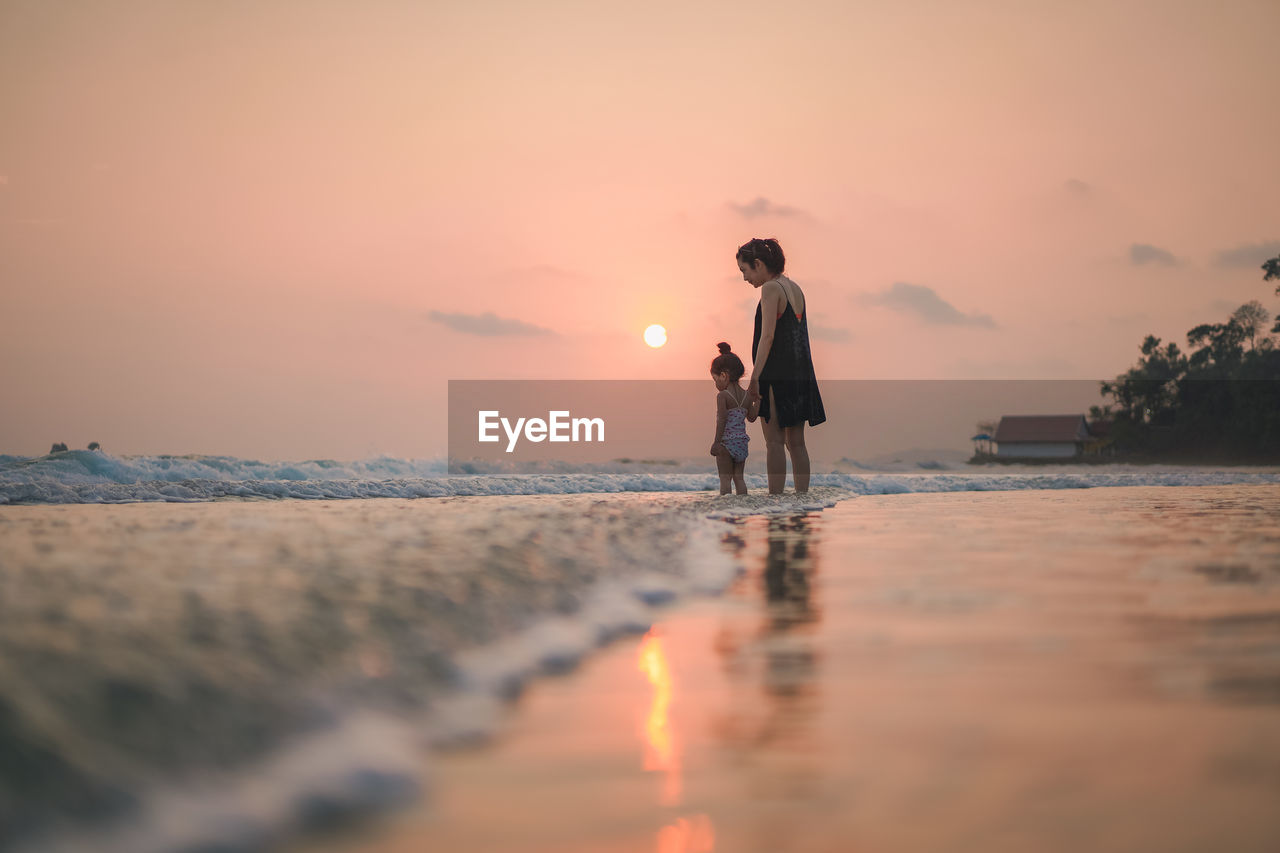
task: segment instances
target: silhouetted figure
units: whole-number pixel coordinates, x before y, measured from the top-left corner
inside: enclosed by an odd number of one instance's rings
[[[810,347],[805,296],[797,283],[784,275],[785,257],[777,240],[755,238],[738,248],[735,258],[745,281],[761,291],[761,297],[756,311],[752,347],[753,365],[747,390],[749,403],[757,404],[765,438],[768,487],[770,495],[783,493],[789,454],[796,494],[808,492],[810,476],[810,460],[804,437],[804,425],[817,426],[827,420],[818,387]]]
[[[67,452],[68,448],[67,444],[64,442],[59,442],[53,444],[49,453]]]
[[[88,445],[87,449],[91,451],[101,451],[102,449],[100,443],[96,441],[91,441]]]

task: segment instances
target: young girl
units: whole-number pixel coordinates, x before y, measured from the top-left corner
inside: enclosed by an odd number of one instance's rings
[[[716,400],[717,414],[715,436],[710,452],[717,460],[721,495],[729,494],[732,486],[740,496],[747,494],[744,478],[745,461],[748,454],[748,438],[744,422],[757,420],[758,400],[748,402],[748,392],[740,386],[740,380],[746,371],[743,363],[726,342],[717,345],[721,353],[711,364],[711,375],[718,391]]]

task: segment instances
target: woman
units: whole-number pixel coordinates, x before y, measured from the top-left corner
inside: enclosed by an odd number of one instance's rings
[[[805,297],[799,286],[783,274],[785,258],[777,240],[756,238],[738,248],[736,259],[745,281],[762,291],[756,312],[753,345],[753,368],[748,389],[751,400],[759,400],[759,416],[763,421],[769,493],[782,494],[786,476],[786,453],[790,453],[796,493],[808,492],[810,464],[804,437],[804,425],[816,426],[824,422],[826,417],[816,380],[809,343]]]

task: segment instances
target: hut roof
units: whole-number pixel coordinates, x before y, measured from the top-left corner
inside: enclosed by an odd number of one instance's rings
[[[1090,437],[1088,428],[1084,415],[1067,415],[1002,416],[993,439],[999,443],[1034,442],[1072,442],[1085,441]]]

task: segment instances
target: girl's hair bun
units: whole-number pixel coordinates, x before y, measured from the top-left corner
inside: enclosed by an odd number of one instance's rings
[[[712,374],[723,372],[727,373],[731,381],[736,381],[744,375],[745,367],[740,358],[732,352],[728,343],[721,341],[718,345],[721,354],[714,359],[711,364],[711,370]]]

